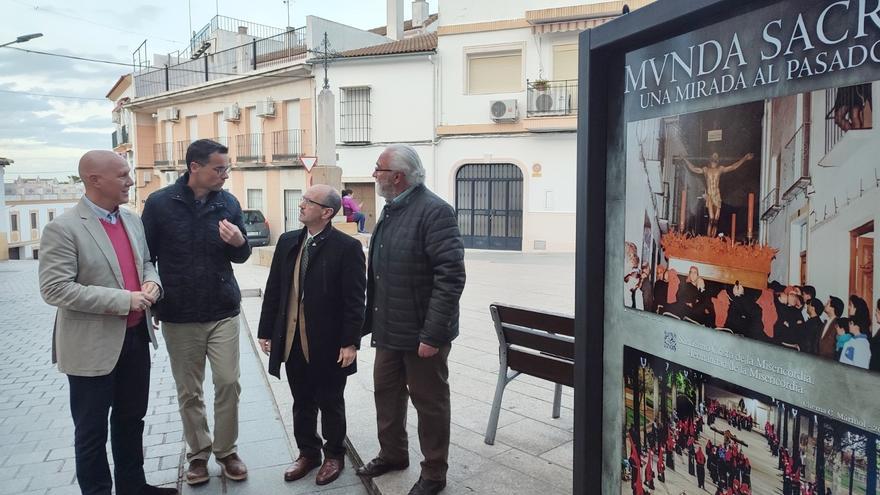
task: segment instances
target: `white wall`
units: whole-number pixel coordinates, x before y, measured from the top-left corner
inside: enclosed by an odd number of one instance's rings
[[[322,50],[323,34],[327,33],[331,50],[338,52],[369,46],[390,42],[392,40],[383,36],[329,20],[310,15],[306,17],[308,38],[306,43],[311,50]]]
[[[49,222],[48,215],[50,210],[54,210],[54,217],[56,218],[76,205],[76,201],[69,202],[45,203],[33,203],[17,202],[8,206],[5,215],[5,230],[10,248],[21,247],[21,259],[33,259],[33,249],[39,249],[39,239],[43,229]],[[18,213],[19,240],[13,242],[10,229],[9,218],[12,213]],[[37,212],[37,235],[32,236],[30,221],[30,212]]]
[[[523,213],[523,251],[532,251],[535,240],[546,241],[547,251],[574,251],[576,196],[576,133],[554,133],[510,136],[473,136],[458,138],[445,137],[438,143],[437,154],[436,177],[429,178],[428,186],[454,206],[455,176],[460,167],[468,163],[511,163],[519,167],[523,175],[524,198]],[[532,177],[532,168],[535,163],[541,164],[541,177]]]
[[[490,102],[494,100],[507,99],[517,99],[521,118],[526,116],[526,80],[534,80],[539,78],[539,72],[544,79],[553,79],[553,45],[577,43],[578,32],[556,33],[533,35],[530,28],[517,29],[446,36],[440,36],[438,42],[438,53],[442,67],[441,98],[442,106],[440,122],[445,125],[470,124],[493,124],[489,111]],[[467,53],[477,53],[517,49],[521,48],[523,57],[522,90],[511,93],[479,94],[467,95]]]
[[[336,98],[336,133],[338,146],[340,137],[339,120],[342,93],[339,88],[361,86],[370,86],[371,138],[373,143],[428,141],[433,138],[434,98],[432,92],[434,77],[434,58],[427,55],[415,55],[403,57],[388,57],[337,61],[330,67],[329,76],[331,88]]]
[[[454,0],[441,0],[440,5],[440,15],[439,20],[441,26],[491,21],[499,20],[525,18],[525,10],[535,10],[548,8],[572,6],[586,4],[601,3],[594,0],[514,0],[494,1]]]

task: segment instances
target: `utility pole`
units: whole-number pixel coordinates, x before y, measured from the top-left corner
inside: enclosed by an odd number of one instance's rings
[[[289,29],[291,27],[290,18],[290,5],[292,1],[293,0],[282,0],[285,5],[286,5],[287,11],[287,23],[286,27]]]

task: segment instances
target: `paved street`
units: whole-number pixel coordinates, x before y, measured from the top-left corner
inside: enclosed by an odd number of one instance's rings
[[[489,303],[498,302],[573,314],[574,255],[468,251],[466,257],[468,279],[462,301],[461,333],[454,343],[449,359],[452,400],[452,421],[449,481],[445,494],[481,494],[554,495],[571,493],[573,420],[571,389],[564,388],[562,413],[559,419],[551,419],[553,388],[552,383],[526,376],[518,377],[506,388],[495,445],[485,445],[483,438],[495,389],[498,369],[498,342],[488,309]],[[378,452],[372,378],[373,351],[364,339],[364,346],[358,356],[358,373],[350,378],[346,391],[348,435],[358,457],[366,462]],[[408,470],[375,478],[373,489],[388,495],[405,494],[419,476],[419,453],[415,411],[410,405],[408,427],[411,466]],[[236,267],[236,275],[242,288],[260,288],[265,281],[269,268],[248,264]],[[290,393],[286,381],[269,379],[288,431],[292,428]],[[255,329],[259,320],[260,299],[245,298],[243,308],[250,327]]]
[[[498,344],[487,306],[494,301],[572,314],[573,310],[573,254],[530,254],[469,251],[466,256],[468,279],[462,302],[461,331],[450,355],[450,380],[452,392],[452,432],[448,494],[569,494],[572,480],[572,391],[564,388],[562,417],[551,419],[552,383],[522,375],[506,388],[495,446],[485,445],[483,439],[498,372]],[[66,379],[50,363],[51,329],[54,310],[42,302],[37,289],[36,261],[13,261],[0,263],[0,432],[0,494],[78,494],[74,479],[73,434],[68,408]],[[291,437],[290,393],[286,382],[265,375],[265,356],[255,350],[254,341],[261,301],[258,290],[264,286],[268,268],[248,263],[235,268],[244,295],[243,313],[248,326],[243,326],[241,343],[242,389],[240,452],[252,472],[246,483],[227,482],[219,476],[219,466],[209,463],[212,479],[208,485],[194,489],[183,485],[183,493],[237,493],[242,494],[315,493],[320,490],[309,478],[293,483],[284,483],[280,474],[296,453]],[[163,343],[154,353],[150,404],[145,439],[147,477],[150,483],[179,486],[184,450],[175,394]],[[366,346],[358,355],[360,372],[351,378],[346,392],[350,443],[354,446],[354,457],[369,461],[378,451],[372,381],[373,350]],[[410,469],[377,478],[371,489],[388,495],[406,493],[419,474],[415,411],[409,410]],[[319,491],[328,495],[367,493],[348,463],[342,477]],[[207,403],[212,402],[209,385]]]
[[[54,310],[43,302],[39,295],[37,281],[37,261],[8,261],[0,264],[0,415],[0,494],[54,495],[80,493],[75,481],[72,421],[69,414],[67,380],[51,363],[51,332]],[[282,472],[292,461],[289,441],[247,330],[243,326],[241,342],[241,397],[239,453],[249,466],[250,478],[244,483],[229,482],[221,477],[219,467],[213,461],[208,464],[212,478],[208,484],[194,488],[183,485],[183,493],[229,494],[312,493],[319,491],[313,482],[283,483]],[[146,470],[148,483],[179,487],[185,451],[174,386],[166,351],[160,335],[159,351],[154,351],[149,406],[144,437]],[[329,494],[361,494],[367,491],[349,469],[347,474],[320,492]],[[206,401],[210,415],[213,398],[210,373],[206,378]]]

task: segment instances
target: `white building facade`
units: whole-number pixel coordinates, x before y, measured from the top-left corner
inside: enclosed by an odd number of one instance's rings
[[[589,2],[570,0],[513,0],[505,2],[475,2],[468,0],[445,0],[440,7],[437,56],[440,67],[438,141],[434,189],[456,207],[466,247],[530,251],[575,251],[577,86],[577,39],[580,32],[620,16],[625,2]],[[626,2],[630,8],[638,8],[649,1]]]
[[[62,183],[56,180],[34,179],[19,179],[14,182],[5,184],[5,233],[8,240],[8,259],[38,259],[40,239],[43,228],[57,216],[74,207],[84,192],[82,184]]]

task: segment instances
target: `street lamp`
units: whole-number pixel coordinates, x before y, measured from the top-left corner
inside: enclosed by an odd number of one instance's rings
[[[0,47],[4,47],[12,44],[19,43],[23,43],[42,36],[44,35],[41,33],[34,33],[32,34],[22,35],[17,37],[16,40],[5,43],[0,45]]]

